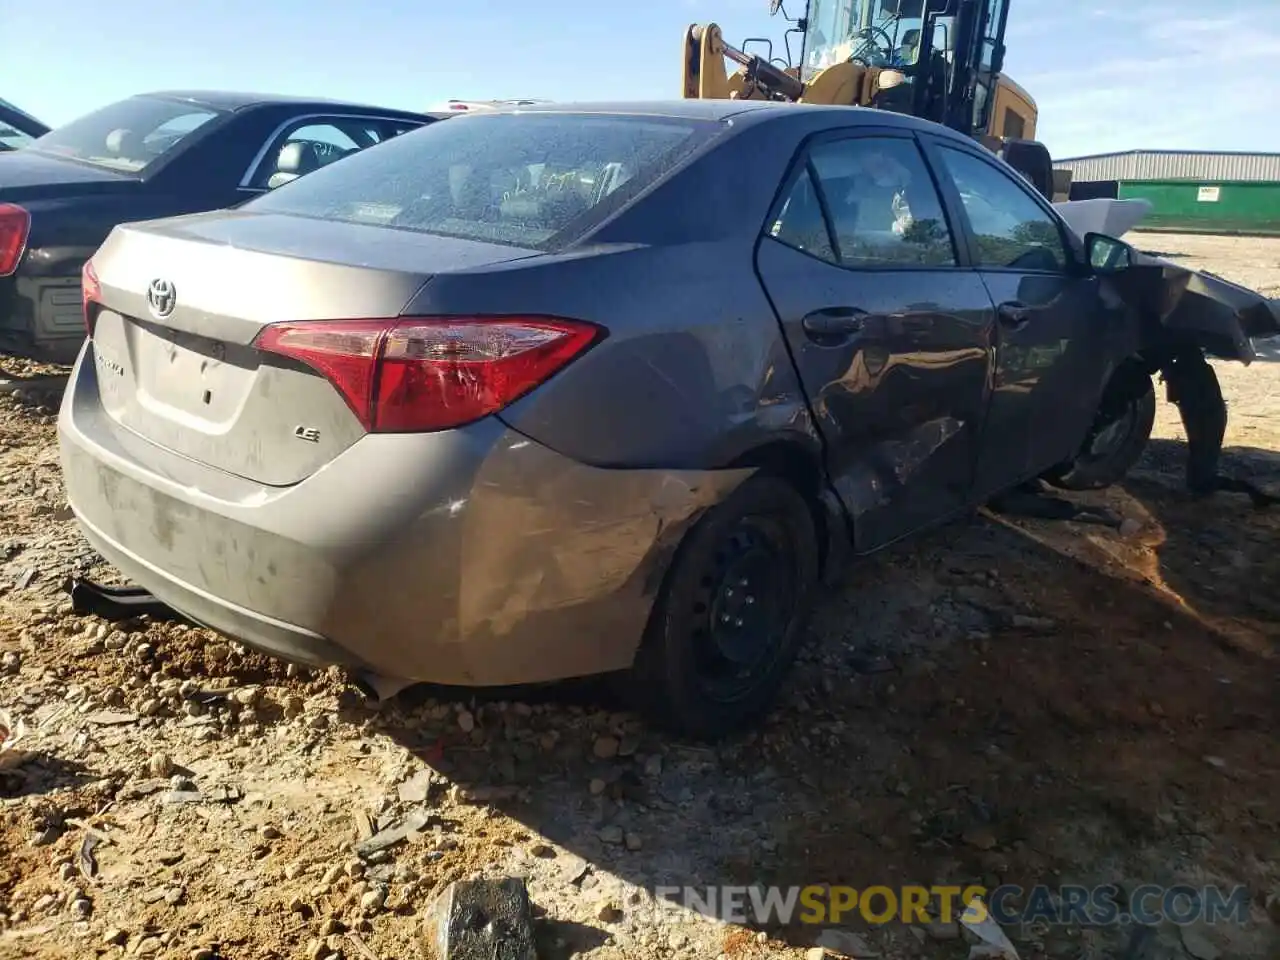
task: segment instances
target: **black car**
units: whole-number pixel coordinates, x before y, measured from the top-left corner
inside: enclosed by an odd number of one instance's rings
[[[44,134],[23,148],[0,154],[0,351],[53,362],[72,362],[83,340],[80,269],[116,224],[230,207],[331,162],[444,116],[323,100],[217,92],[166,92],[140,95],[112,104]]]
[[[29,114],[0,97],[0,152],[11,151],[30,144],[33,140],[49,132],[49,127]]]

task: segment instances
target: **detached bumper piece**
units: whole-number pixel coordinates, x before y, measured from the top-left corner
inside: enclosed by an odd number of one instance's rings
[[[64,588],[70,597],[74,613],[82,616],[93,615],[111,623],[143,616],[159,621],[189,622],[181,615],[142,587],[111,587],[82,578],[68,578]]]

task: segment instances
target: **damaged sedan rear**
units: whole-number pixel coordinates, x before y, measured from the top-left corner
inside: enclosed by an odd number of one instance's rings
[[[1114,483],[1139,456],[1150,428],[1152,340],[1117,283],[1134,264],[1131,248],[1105,236],[1080,237],[1010,168],[966,138],[915,118],[842,108],[687,100],[659,104],[552,105],[462,117],[393,139],[232,210],[117,227],[84,270],[86,340],[63,401],[58,428],[69,499],[89,541],[127,576],[188,618],[289,660],[347,666],[365,686],[383,692],[416,681],[495,686],[612,673],[653,721],[698,737],[723,736],[768,710],[794,658],[813,590],[851,555],[875,551],[1039,476],[1077,487]]]

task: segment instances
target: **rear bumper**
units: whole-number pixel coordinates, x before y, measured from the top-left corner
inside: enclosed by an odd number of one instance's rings
[[[629,667],[668,560],[686,526],[751,471],[601,470],[568,459],[510,430],[495,417],[462,430],[431,434],[366,436],[309,478],[291,487],[270,488],[172,455],[113,423],[101,409],[91,342],[79,356],[58,420],[61,457],[70,502],[90,543],[123,573],[192,619],[277,656],[315,665],[339,664],[401,680],[477,685],[541,682]]]
[[[21,273],[0,280],[0,352],[46,362],[71,364],[84,341],[84,327],[81,303],[81,286],[79,273],[66,276],[26,276]]]

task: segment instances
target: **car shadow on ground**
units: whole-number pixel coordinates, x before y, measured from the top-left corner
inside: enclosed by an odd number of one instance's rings
[[[846,585],[819,604],[812,637],[777,709],[760,728],[715,748],[674,742],[612,706],[594,684],[550,688],[534,706],[463,695],[476,730],[461,729],[451,691],[421,691],[377,714],[372,724],[433,766],[473,799],[489,804],[555,846],[541,856],[516,856],[537,902],[540,877],[567,878],[579,889],[588,920],[615,908],[619,916],[655,909],[647,898],[619,899],[616,878],[675,901],[685,896],[662,888],[765,883],[781,885],[1034,884],[1173,881],[1166,846],[1191,846],[1200,876],[1260,883],[1257,864],[1235,855],[1237,843],[1264,859],[1280,854],[1280,751],[1273,736],[1280,711],[1265,654],[1220,642],[1196,613],[1140,580],[1105,573],[1006,523],[987,520],[952,525],[858,565]],[[849,916],[879,948],[931,949],[900,923],[873,928]],[[776,922],[755,923],[783,942],[808,946],[821,928]]]
[[[1124,491],[1148,517],[1148,531],[1138,539],[1146,542],[1155,565],[1151,575],[1191,610],[1214,619],[1220,628],[1236,626],[1269,642],[1270,651],[1280,653],[1280,599],[1273,587],[1280,582],[1280,506],[1256,509],[1247,495],[1220,491],[1206,499],[1194,500],[1171,479],[1178,476],[1186,457],[1185,441],[1159,439],[1150,441],[1139,469],[1123,484]],[[1280,497],[1280,452],[1234,445],[1224,449],[1220,467],[1225,475],[1250,481],[1260,489]]]

